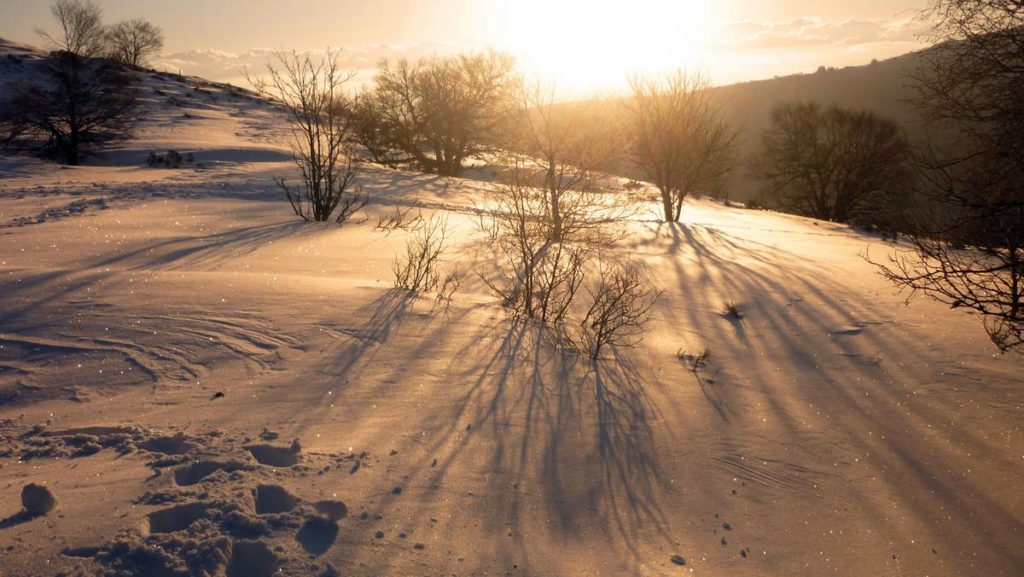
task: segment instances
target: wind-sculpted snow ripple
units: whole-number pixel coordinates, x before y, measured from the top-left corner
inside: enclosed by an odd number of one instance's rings
[[[18,189],[0,190],[0,198],[15,199],[67,196],[70,200],[65,203],[49,206],[33,215],[16,217],[0,224],[0,229],[28,226],[84,215],[111,208],[128,208],[133,203],[156,199],[187,199],[191,200],[214,199],[224,199],[266,201],[284,201],[278,188],[265,182],[239,184],[234,182],[172,183],[160,182],[125,185],[102,185],[83,188],[80,184],[70,188]]]

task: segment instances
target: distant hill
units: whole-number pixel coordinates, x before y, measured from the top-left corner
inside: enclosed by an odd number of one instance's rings
[[[920,118],[910,100],[914,93],[908,73],[915,69],[922,56],[920,51],[865,65],[838,69],[824,68],[814,73],[792,75],[719,87],[715,89],[722,99],[726,113],[741,130],[740,165],[731,177],[727,187],[730,199],[745,202],[758,192],[759,184],[747,174],[746,161],[760,146],[761,133],[768,126],[771,108],[779,102],[795,100],[812,101],[874,111],[898,121],[905,126],[911,138],[920,133]],[[253,94],[246,90],[197,78],[149,71],[139,71],[140,78],[149,83],[164,83],[150,87],[157,93],[170,92],[169,101],[176,106],[183,106],[212,90],[221,96],[253,98]],[[37,80],[39,65],[47,53],[36,48],[0,39],[0,99],[12,83]],[[609,103],[617,107],[620,101]]]
[[[834,104],[855,109],[870,110],[902,123],[912,139],[921,132],[921,119],[910,99],[915,95],[908,74],[914,70],[922,57],[921,51],[865,65],[834,69],[820,69],[815,73],[793,75],[731,85],[718,88],[726,113],[741,129],[740,155],[743,161],[758,150],[762,132],[769,126],[771,109],[779,102],[797,100],[818,102],[825,105]],[[746,168],[742,165],[732,177],[729,188],[730,198],[740,201],[749,200],[758,191],[758,183],[746,175]]]
[[[762,132],[769,126],[771,109],[778,103],[789,101],[811,101],[826,105],[834,104],[853,109],[873,111],[902,124],[912,142],[921,136],[922,130],[922,119],[912,101],[915,95],[910,74],[916,70],[927,51],[921,51],[864,65],[839,68],[820,68],[817,72],[784,76],[717,87],[713,89],[721,99],[725,114],[740,130],[738,165],[726,185],[730,200],[746,202],[758,193],[761,185],[747,173],[748,158],[760,148]],[[627,97],[608,101],[609,114],[616,115],[623,114],[628,101]],[[621,175],[642,180],[644,175],[626,168]]]

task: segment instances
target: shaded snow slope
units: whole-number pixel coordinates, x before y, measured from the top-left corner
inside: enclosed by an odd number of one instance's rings
[[[86,158],[85,165],[146,168],[150,153],[165,155],[170,149],[193,158],[185,166],[200,169],[227,164],[277,162],[288,160],[288,133],[281,124],[278,112],[270,105],[245,89],[192,77],[143,70],[132,72],[140,99],[132,140]],[[45,53],[35,49],[0,40],[0,98],[19,84],[46,83],[43,71]],[[5,180],[47,172],[51,166],[22,159],[15,161],[4,159],[0,167],[5,173]]]

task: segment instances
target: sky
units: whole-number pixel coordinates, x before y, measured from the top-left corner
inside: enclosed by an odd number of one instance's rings
[[[241,69],[258,70],[272,49],[319,50],[329,46],[343,49],[343,64],[367,80],[381,58],[412,58],[490,48],[511,52],[528,74],[553,78],[569,90],[580,92],[621,90],[630,74],[653,73],[681,67],[704,69],[716,85],[816,70],[820,66],[842,67],[900,55],[924,46],[918,37],[924,25],[914,17],[928,0],[787,0],[769,1],[625,0],[97,0],[109,22],[141,16],[162,27],[167,38],[164,53],[153,62],[159,68],[242,84]],[[0,38],[38,45],[42,41],[32,30],[51,26],[47,0],[0,0]]]

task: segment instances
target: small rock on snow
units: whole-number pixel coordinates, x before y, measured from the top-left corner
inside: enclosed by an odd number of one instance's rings
[[[21,496],[23,506],[27,512],[33,515],[44,515],[50,512],[56,507],[57,501],[53,494],[46,486],[30,483],[23,488]]]

